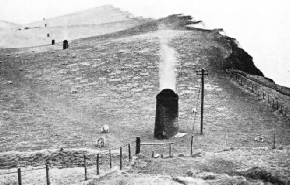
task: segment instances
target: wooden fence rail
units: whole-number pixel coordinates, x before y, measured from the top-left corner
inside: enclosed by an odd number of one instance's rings
[[[229,72],[231,78],[235,80],[240,84],[251,90],[251,92],[262,98],[264,100],[265,100],[267,96],[267,102],[272,108],[272,109],[285,116],[290,117],[289,107],[288,107],[285,105],[284,105],[283,101],[279,101],[279,98],[270,96],[263,91],[263,92],[258,91],[258,87],[264,85],[256,82],[242,75],[234,72]],[[271,87],[265,86],[269,88]],[[273,89],[272,87],[271,89]]]

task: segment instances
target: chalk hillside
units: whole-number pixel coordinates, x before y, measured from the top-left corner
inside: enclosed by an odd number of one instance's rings
[[[41,21],[15,27],[11,25],[9,30],[5,29],[0,30],[0,48],[16,48],[37,46],[44,45],[50,45],[53,39],[57,42],[61,42],[64,40],[71,40],[106,34],[123,30],[151,21],[151,19],[147,19],[140,17],[135,17],[131,14],[109,5],[103,6],[58,17],[46,19],[40,18]],[[2,25],[7,29],[10,24],[0,22],[0,29]]]
[[[22,184],[46,184],[45,162],[50,161],[49,172],[51,184],[85,184],[89,185],[104,184],[174,184],[225,185],[229,184],[244,185],[288,185],[290,181],[290,152],[290,115],[284,107],[290,106],[290,97],[280,89],[254,65],[253,58],[237,44],[234,38],[222,35],[216,30],[208,30],[185,27],[190,23],[199,24],[191,16],[173,15],[157,20],[149,20],[129,18],[112,7],[104,7],[81,13],[84,17],[94,15],[90,12],[98,11],[119,12],[116,19],[108,18],[109,22],[102,22],[93,18],[83,25],[80,20],[71,20],[67,33],[71,38],[68,49],[63,50],[61,30],[56,45],[46,44],[51,38],[43,38],[49,29],[54,36],[62,27],[56,19],[46,20],[55,26],[17,31],[26,35],[24,40],[21,34],[12,44],[17,45],[20,39],[32,45],[41,42],[45,45],[21,48],[0,48],[0,184],[17,184],[17,167],[22,168]],[[160,70],[166,60],[173,63],[174,74],[176,82],[175,91],[179,97],[178,102],[178,119],[179,131],[187,134],[182,137],[173,137],[167,140],[156,140],[153,136],[156,114],[156,96],[160,91]],[[201,76],[196,73],[204,67],[208,74],[205,78],[203,133],[201,136]],[[129,144],[131,144],[131,154],[135,154],[136,136],[141,137],[141,143],[168,143],[164,145],[141,145],[141,154],[135,156],[129,161]],[[106,142],[103,147],[97,146],[96,141],[103,136]],[[84,158],[87,164],[88,181],[84,181]],[[105,125],[110,125],[109,133],[101,133],[100,129]],[[99,159],[101,177],[97,175],[96,160]],[[109,149],[111,151],[113,170],[109,166]],[[122,164],[120,161],[120,146],[122,150]],[[29,25],[38,27],[42,22]],[[90,34],[95,34],[99,31],[99,35],[86,37]],[[197,114],[192,113],[192,108],[196,109]],[[81,31],[78,35],[74,35],[76,30]],[[262,82],[268,86],[263,86],[256,81]],[[263,97],[261,92],[265,92],[267,96]],[[61,17],[72,17],[76,14]],[[96,32],[88,32],[97,28]],[[124,167],[119,171],[121,163]],[[243,76],[242,81],[237,75]]]

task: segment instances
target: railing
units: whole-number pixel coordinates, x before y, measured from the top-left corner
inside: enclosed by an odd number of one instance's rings
[[[273,109],[274,110],[281,114],[285,116],[290,117],[290,110],[288,106],[289,105],[286,105],[285,101],[280,99],[279,98],[272,95],[268,94],[264,91],[258,91],[259,87],[261,88],[265,86],[274,90],[280,93],[281,93],[280,91],[273,87],[254,79],[248,77],[238,72],[232,71],[228,71],[229,74],[232,79],[237,81],[240,85],[245,87],[251,91],[251,92],[260,97],[268,103]],[[285,92],[283,92],[282,94],[287,96],[289,95]],[[289,98],[290,100],[290,95]]]

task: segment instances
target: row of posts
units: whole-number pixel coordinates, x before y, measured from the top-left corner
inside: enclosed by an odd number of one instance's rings
[[[141,139],[140,137],[136,137],[136,147],[135,154],[138,155],[141,153],[141,145],[160,145],[164,145],[164,143],[143,143],[141,144]],[[100,154],[97,154],[96,163],[96,174],[99,175],[100,175]],[[46,181],[47,185],[50,185],[49,166],[49,164],[47,161],[46,166]],[[86,155],[84,155],[84,165],[85,177],[85,181],[89,180],[88,179],[87,174],[87,164],[86,160],[88,159]],[[120,170],[124,169],[123,168],[123,157],[122,153],[123,147],[120,147]],[[21,168],[18,168],[18,185],[22,185],[21,174]],[[132,159],[131,150],[131,144],[128,144],[128,155],[129,161],[130,163]],[[191,136],[190,149],[190,155],[193,156],[193,136]],[[109,150],[109,162],[110,170],[112,167],[112,157],[111,150]],[[273,139],[272,148],[275,149],[276,147],[276,137],[274,132]],[[172,157],[172,145],[175,143],[166,143],[169,144],[169,156]],[[152,157],[154,157],[154,152],[152,152]]]
[[[275,98],[271,98],[268,94],[267,99],[267,101],[269,104],[272,103],[272,108],[276,110],[280,110],[278,111],[283,114],[286,111],[283,109],[283,105],[277,101],[275,104]],[[238,82],[242,83],[240,84],[243,85],[243,80],[244,82],[243,78],[238,75],[235,75],[236,79],[238,80],[238,77],[240,77],[240,81]],[[250,83],[251,88],[252,92],[255,92],[253,83]],[[264,92],[261,94],[263,99],[265,100],[266,98],[266,93]],[[248,80],[244,81],[247,82],[247,81]]]
[[[52,184],[50,183],[49,168],[49,163],[47,162],[45,166],[46,166],[46,184],[48,185]],[[136,140],[136,155],[140,154],[141,141],[140,137],[137,137]],[[98,176],[100,173],[100,154],[97,154],[96,163],[96,172]],[[85,181],[88,180],[87,171],[87,162],[86,160],[88,159],[86,155],[85,154],[83,158],[84,160],[84,165],[85,177]],[[123,147],[120,147],[120,166],[120,170],[124,169],[123,168]],[[18,185],[22,185],[21,167],[20,169],[19,167],[17,172],[18,174]],[[132,158],[131,148],[131,144],[128,144],[128,154],[129,162],[131,162]],[[110,170],[112,167],[112,154],[110,149],[109,151],[109,162]]]
[[[146,144],[141,144],[141,139],[140,137],[136,137],[136,147],[135,154],[137,155],[141,153],[141,145],[156,145],[156,143]],[[87,162],[86,160],[88,159],[86,155],[83,156],[84,164],[84,168],[85,176],[84,178],[86,182],[88,180],[87,171]],[[100,175],[100,154],[97,154],[96,163],[96,174],[99,175]],[[45,170],[46,168],[46,181],[47,185],[50,185],[49,165],[48,161],[46,164]],[[124,169],[123,168],[123,147],[120,147],[120,155],[119,159],[120,164],[119,165],[120,170]],[[18,168],[18,185],[22,185],[21,172],[21,168]],[[128,144],[128,154],[129,162],[131,162],[132,158],[131,148],[131,144]],[[110,170],[112,167],[112,154],[110,149],[109,151],[109,164]],[[170,143],[169,148],[169,156],[172,156],[172,147],[173,143]],[[193,153],[193,135],[191,138],[191,156]]]

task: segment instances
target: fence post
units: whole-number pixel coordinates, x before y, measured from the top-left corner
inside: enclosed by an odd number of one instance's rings
[[[172,155],[172,144],[170,142],[169,147],[169,157],[173,156]]]
[[[131,161],[131,144],[129,142],[128,147],[128,149],[129,161]]]
[[[263,92],[262,95],[263,99],[265,99],[265,92]]]
[[[275,146],[275,141],[276,143],[275,139],[276,141],[275,134],[274,132],[273,139],[273,144],[272,148],[275,149],[276,147]]]
[[[99,175],[99,154],[97,154],[97,161],[96,159],[97,167],[97,175]]]
[[[84,162],[85,176],[85,181],[87,181],[88,180],[87,175],[87,168],[86,159],[86,155],[84,155]]]
[[[109,150],[109,157],[110,163],[109,161],[110,165],[110,170],[112,167],[112,159],[111,150]]]
[[[193,154],[193,136],[191,136],[191,157]]]
[[[283,105],[281,103],[280,109],[280,113],[284,114],[283,113]]]
[[[225,137],[225,144],[226,146],[225,147],[229,146],[228,145],[228,134],[226,134]]]
[[[49,170],[49,166],[47,161],[46,166],[46,177],[47,185],[50,185]]]
[[[18,168],[18,185],[22,185],[21,172],[21,168]]]
[[[277,110],[279,110],[279,103],[277,99]]]
[[[272,98],[272,107],[274,110],[275,106],[275,100],[276,99]]]
[[[120,147],[120,170],[122,170],[122,147]]]
[[[136,155],[140,154],[141,142],[141,138],[140,137],[136,137]]]

